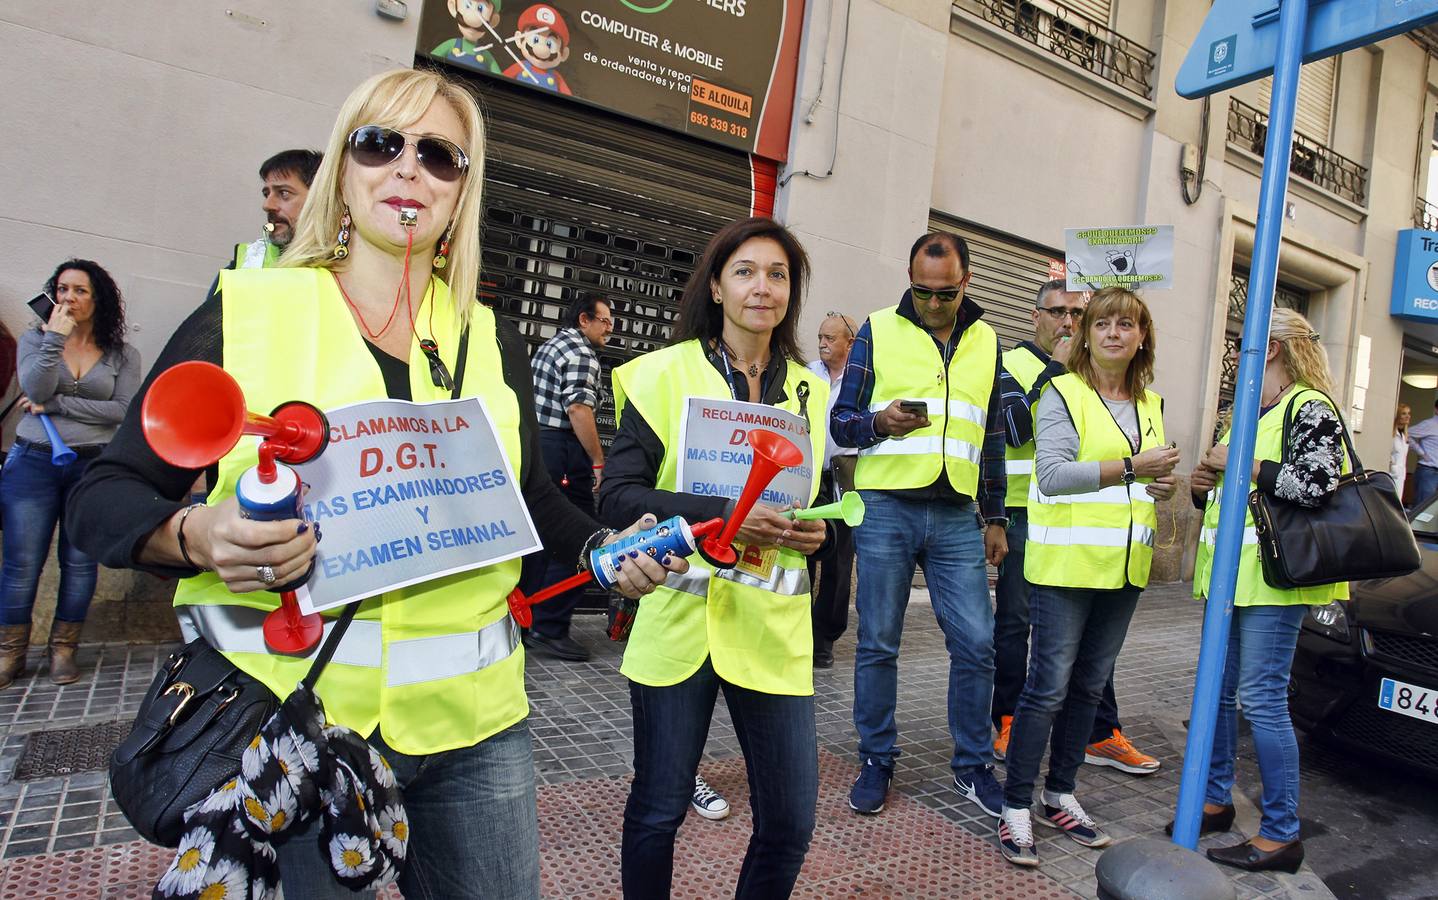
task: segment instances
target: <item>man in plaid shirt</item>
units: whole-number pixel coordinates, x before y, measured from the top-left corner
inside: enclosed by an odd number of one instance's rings
[[[536,351],[531,361],[542,454],[550,477],[573,504],[592,517],[594,513],[594,496],[602,473],[604,458],[595,417],[602,395],[601,369],[596,350],[604,345],[614,326],[609,302],[592,295],[582,295],[570,304],[562,329]],[[523,640],[527,648],[562,660],[585,661],[590,652],[570,637],[570,620],[583,592],[578,588],[533,607],[533,626]],[[523,590],[528,594],[574,573],[576,560],[548,558],[545,565],[526,564]]]

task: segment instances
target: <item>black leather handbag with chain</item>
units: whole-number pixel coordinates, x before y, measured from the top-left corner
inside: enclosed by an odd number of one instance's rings
[[[1287,589],[1405,575],[1420,568],[1420,551],[1389,472],[1363,469],[1341,413],[1337,413],[1352,471],[1342,476],[1334,493],[1319,508],[1305,507],[1252,491],[1248,500],[1259,542],[1264,580],[1273,587]],[[1281,462],[1289,461],[1289,427],[1296,393],[1285,408]]]
[[[243,672],[201,637],[172,654],[161,668],[144,697],[132,731],[112,754],[110,765],[111,790],[117,805],[142,838],[163,846],[177,847],[183,834],[183,812],[240,771],[242,754],[281,702],[267,686]],[[332,654],[359,605],[352,602],[336,622],[305,679],[312,685]]]

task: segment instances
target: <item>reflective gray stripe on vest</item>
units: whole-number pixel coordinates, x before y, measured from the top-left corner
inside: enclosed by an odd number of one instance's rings
[[[1032,475],[1035,462],[1031,459],[1006,459],[1005,464],[1006,474],[1011,476],[1018,475]]]
[[[391,687],[445,679],[473,673],[508,658],[520,642],[519,628],[511,617],[507,616],[475,632],[470,632],[391,642],[389,648],[387,683]]]
[[[663,587],[689,594],[702,599],[707,599],[710,578],[715,577],[748,587],[755,588],[786,596],[806,595],[811,589],[807,568],[790,569],[775,565],[768,578],[762,578],[734,569],[711,570],[698,566],[692,566],[688,572],[682,575],[670,574],[665,581]]]
[[[188,605],[176,610],[184,632],[202,635],[210,645],[224,652],[237,653],[272,654],[263,639],[262,624],[267,612],[254,608],[230,605]],[[352,621],[336,650],[332,662],[352,666],[378,668],[382,665],[382,640],[380,623],[357,619]],[[325,618],[324,637],[328,637],[335,623],[335,619]],[[309,659],[318,653],[323,639],[304,657]]]
[[[1217,528],[1201,528],[1201,542],[1211,547],[1216,544]],[[1242,543],[1246,545],[1255,545],[1259,543],[1256,527],[1249,526],[1244,529]]]
[[[962,459],[978,465],[981,455],[981,450],[978,446],[956,438],[944,438],[938,435],[924,436],[911,436],[888,438],[873,446],[859,450],[859,456],[908,455],[940,455],[953,459]]]

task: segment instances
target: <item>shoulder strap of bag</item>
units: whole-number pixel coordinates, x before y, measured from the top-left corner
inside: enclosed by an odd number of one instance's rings
[[[451,399],[459,399],[465,370],[467,362],[469,337],[470,333],[467,325],[463,330],[459,340],[458,349]]]
[[[1361,474],[1364,470],[1351,438],[1346,421],[1337,403],[1325,392],[1316,388],[1305,388],[1304,391],[1296,392],[1289,400],[1285,409],[1280,463],[1286,463],[1290,458],[1290,426],[1294,405],[1300,393],[1311,391],[1319,394],[1328,400],[1340,422],[1340,430],[1353,473]]]

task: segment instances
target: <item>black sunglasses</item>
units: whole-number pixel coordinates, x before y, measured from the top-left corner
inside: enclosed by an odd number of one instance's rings
[[[911,283],[911,292],[914,299],[921,301],[927,301],[937,296],[943,302],[951,302],[959,298],[962,293],[963,288],[956,288],[936,290],[921,287]]]
[[[351,157],[359,164],[368,167],[382,167],[399,159],[409,144],[414,143],[418,164],[433,177],[446,182],[458,180],[468,168],[469,159],[462,149],[450,141],[436,137],[419,137],[412,139],[398,130],[367,124],[356,129],[348,136],[347,143]]]

